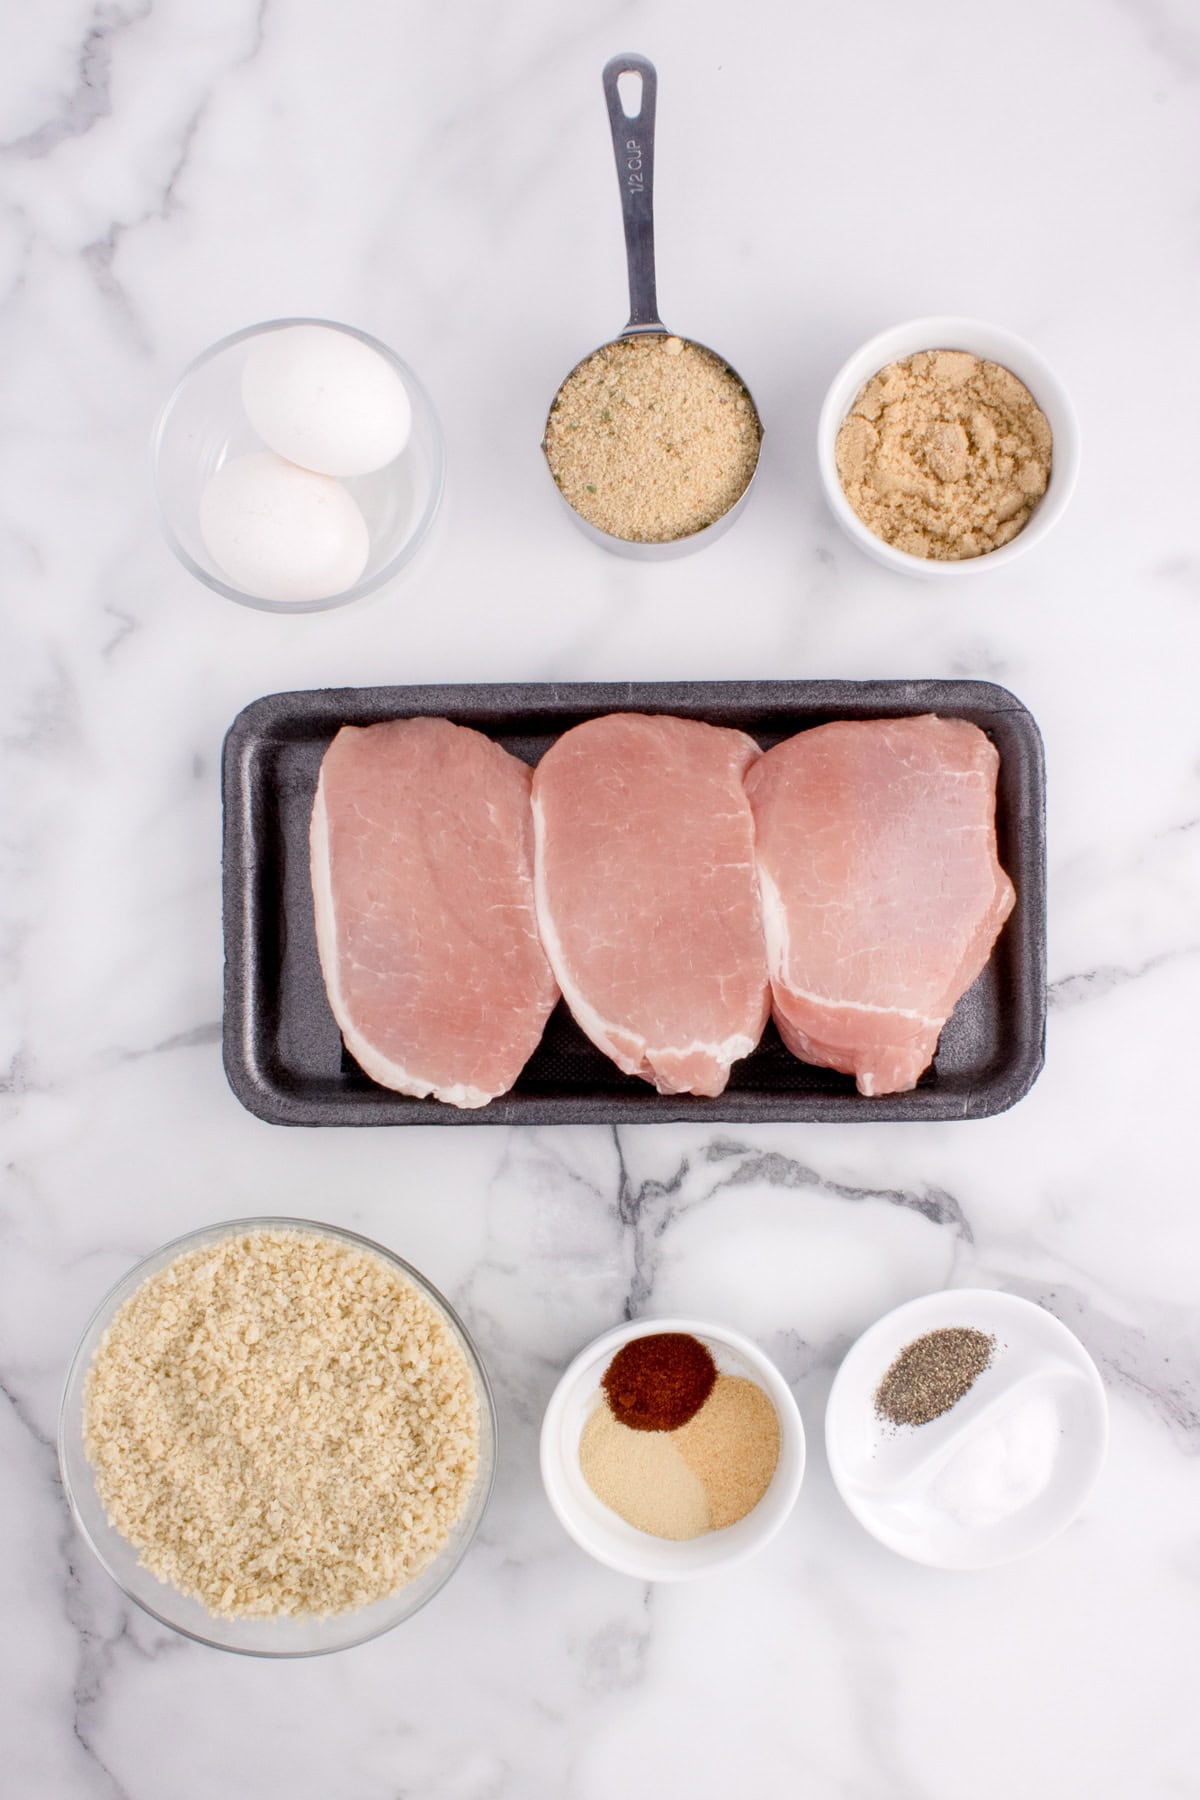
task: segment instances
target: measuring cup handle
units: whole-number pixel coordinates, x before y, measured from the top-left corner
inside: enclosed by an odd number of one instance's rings
[[[621,192],[630,299],[629,331],[663,329],[657,313],[653,218],[654,135],[657,79],[655,65],[637,54],[617,55],[605,65],[602,77]],[[626,115],[618,89],[618,78],[627,72],[641,76],[640,108],[633,118]]]

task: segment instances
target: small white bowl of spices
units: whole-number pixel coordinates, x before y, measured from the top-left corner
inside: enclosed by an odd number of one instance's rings
[[[1079,466],[1079,428],[1068,392],[1038,350],[1005,329],[985,322],[951,316],[930,316],[895,326],[873,338],[846,361],[828,390],[818,424],[818,466],[828,505],[848,536],[874,560],[898,572],[936,580],[1002,568],[1038,543],[1061,517],[1074,488]]]
[[[491,1491],[495,1459],[495,1415],[485,1373],[465,1329],[448,1304],[418,1272],[392,1252],[352,1233],[306,1220],[261,1217],[210,1226],[164,1246],[132,1270],[96,1309],[72,1360],[60,1412],[58,1450],[63,1485],[77,1526],[113,1580],[148,1613],[183,1634],[213,1647],[268,1657],[298,1657],[342,1649],[380,1635],[416,1612],[452,1575],[478,1528]]]
[[[582,1350],[563,1375],[546,1410],[541,1435],[541,1474],[549,1502],[568,1534],[599,1562],[644,1581],[683,1581],[742,1561],[763,1547],[783,1526],[799,1493],[805,1466],[805,1432],[794,1398],[778,1369],[748,1338],[719,1325],[687,1319],[642,1320],[609,1331]]]
[[[863,1526],[883,1544],[912,1560],[940,1568],[968,1570],[996,1566],[1037,1550],[1067,1526],[1085,1503],[1102,1467],[1107,1441],[1107,1404],[1100,1376],[1087,1353],[1067,1327],[1040,1306],[997,1290],[949,1289],[905,1303],[867,1330],[846,1355],[832,1386],[826,1413],[826,1444],[832,1476],[845,1503]]]

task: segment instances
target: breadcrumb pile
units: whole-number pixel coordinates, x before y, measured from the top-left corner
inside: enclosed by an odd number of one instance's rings
[[[84,1443],[109,1520],[139,1551],[142,1565],[222,1618],[336,1614],[362,1607],[403,1587],[437,1556],[463,1513],[478,1470],[479,1410],[474,1380],[459,1342],[439,1310],[383,1258],[303,1229],[261,1229],[227,1238],[181,1256],[145,1281],[120,1309],[98,1347],[84,1386]]]
[[[762,432],[752,401],[736,375],[706,348],[684,339],[654,332],[616,340],[593,354],[567,377],[557,395],[547,422],[544,450],[552,473],[565,498],[582,517],[609,534],[632,542],[671,542],[713,524],[738,501],[755,472]]]

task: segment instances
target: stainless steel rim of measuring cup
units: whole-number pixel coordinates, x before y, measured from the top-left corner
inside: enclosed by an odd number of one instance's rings
[[[631,316],[618,339],[607,340],[580,359],[560,384],[549,410],[553,409],[564,386],[597,353],[620,339],[652,335],[673,335],[658,317],[654,241],[653,193],[657,73],[649,59],[633,53],[612,57],[601,72],[621,196]],[[745,392],[759,427],[759,454],[745,487],[736,501],[712,523],[682,537],[650,543],[624,538],[605,531],[585,519],[555,485],[563,505],[584,534],[610,552],[643,561],[664,560],[687,554],[717,539],[742,511],[756,479],[761,455],[762,421],[748,385],[726,359],[695,339],[683,339],[727,368]],[[626,114],[619,90],[620,76],[632,73],[642,78],[638,112]]]

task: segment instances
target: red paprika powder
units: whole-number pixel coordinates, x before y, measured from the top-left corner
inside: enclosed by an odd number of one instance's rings
[[[619,1350],[607,1368],[601,1384],[612,1413],[622,1424],[640,1431],[673,1431],[688,1422],[700,1409],[713,1389],[718,1372],[708,1348],[687,1333],[659,1333],[633,1338]]]

